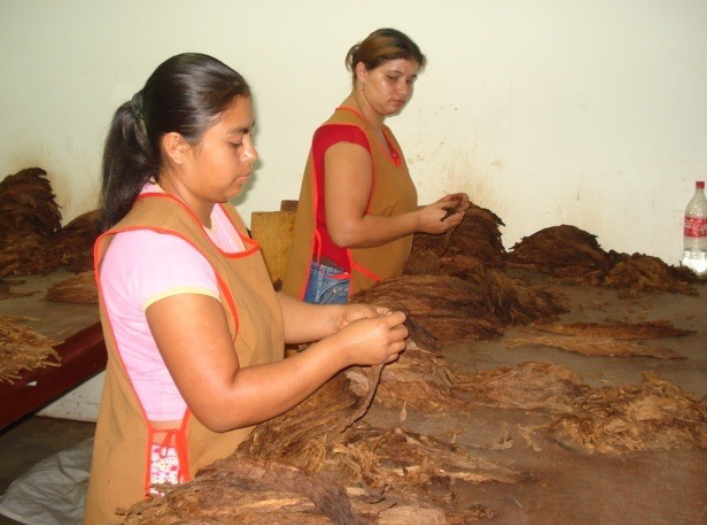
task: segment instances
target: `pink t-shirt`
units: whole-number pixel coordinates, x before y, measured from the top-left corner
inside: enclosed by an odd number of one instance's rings
[[[173,381],[149,329],[145,312],[148,306],[166,297],[187,293],[204,294],[220,299],[214,270],[202,254],[187,242],[176,236],[147,230],[137,230],[116,234],[108,249],[101,266],[100,279],[104,300],[119,352],[148,419],[155,421],[177,420],[182,418],[187,406]],[[211,214],[212,228],[205,230],[211,239],[223,252],[234,253],[244,250],[242,241],[223,209],[217,205]],[[162,192],[158,186],[149,183],[142,192]]]

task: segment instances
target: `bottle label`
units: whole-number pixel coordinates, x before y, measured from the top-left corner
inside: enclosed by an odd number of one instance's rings
[[[694,238],[707,237],[707,217],[695,217],[685,216],[684,225],[684,236]]]

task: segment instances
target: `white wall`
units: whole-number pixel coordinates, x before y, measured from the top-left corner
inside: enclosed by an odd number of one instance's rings
[[[409,33],[427,55],[430,64],[418,82],[416,96],[402,115],[388,121],[402,144],[423,201],[433,200],[443,192],[467,191],[475,202],[496,212],[505,221],[504,240],[507,247],[542,228],[563,223],[574,224],[597,235],[603,248],[656,255],[673,265],[679,258],[683,210],[693,191],[694,179],[707,177],[707,6],[706,0],[414,0],[298,1],[182,0],[61,0],[0,0],[0,177],[34,165],[48,170],[66,221],[97,205],[101,145],[113,110],[138,90],[158,63],[176,53],[192,50],[212,54],[241,71],[256,93],[257,142],[262,160],[253,183],[238,204],[247,222],[252,211],[278,209],[280,200],[296,198],[312,131],[347,94],[350,83],[343,59],[349,47],[380,26],[392,26]]]

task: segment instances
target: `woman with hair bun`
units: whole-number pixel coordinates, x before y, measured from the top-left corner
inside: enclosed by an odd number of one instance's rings
[[[393,361],[405,347],[404,313],[363,305],[311,305],[274,292],[257,242],[250,238],[237,212],[227,201],[240,193],[258,156],[251,138],[254,120],[250,89],[241,75],[215,58],[199,54],[181,54],[162,62],[135,96],[117,109],[105,143],[102,176],[103,233],[95,243],[95,266],[108,364],[96,432],[85,516],[87,525],[120,523],[116,508],[126,508],[155,492],[154,485],[186,482],[202,467],[231,453],[257,423],[276,417],[301,402],[337,372],[351,365],[373,365]],[[300,343],[318,341],[291,358],[284,359],[284,342]]]
[[[313,303],[346,303],[349,297],[381,280],[399,275],[411,251],[413,234],[417,232],[436,234],[444,233],[460,223],[469,204],[465,193],[448,195],[427,206],[418,207],[417,194],[400,147],[391,130],[384,123],[387,117],[399,114],[412,97],[414,85],[427,60],[418,47],[406,34],[394,29],[378,29],[348,51],[346,66],[352,73],[353,90],[328,120],[316,130],[305,170],[283,289],[289,295]]]

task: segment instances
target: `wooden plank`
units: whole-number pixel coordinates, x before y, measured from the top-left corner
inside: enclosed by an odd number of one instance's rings
[[[270,277],[276,289],[280,288],[287,262],[287,258],[292,239],[294,224],[295,213],[291,211],[278,211],[274,212],[253,212],[251,218],[251,234],[260,244]]]

